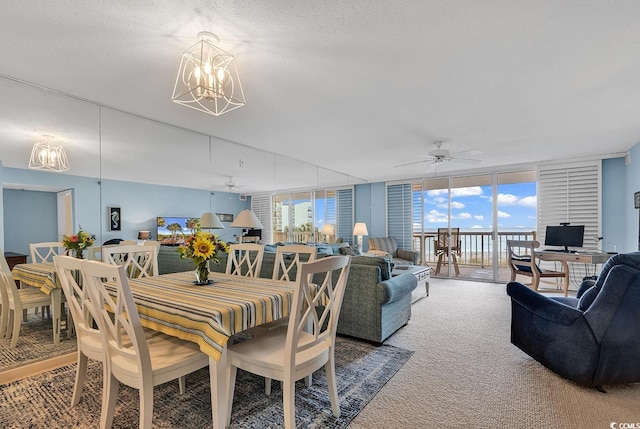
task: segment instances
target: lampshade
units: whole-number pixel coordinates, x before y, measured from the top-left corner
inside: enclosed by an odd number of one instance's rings
[[[368,234],[366,223],[357,223],[354,225],[353,234],[355,236],[367,236]]]
[[[202,229],[224,229],[224,226],[219,219],[216,214],[209,212],[205,212],[200,218],[199,224]]]
[[[214,45],[220,40],[217,35],[209,32],[200,32],[197,36],[200,40],[182,54],[182,59],[176,80],[172,97],[172,101],[203,112],[217,116],[245,105],[245,98],[233,56]]]
[[[151,235],[150,231],[139,231],[138,235],[138,239],[141,240],[149,240],[151,239]]]
[[[335,234],[333,226],[330,224],[324,224],[321,231],[322,234],[328,236],[332,236]]]
[[[32,169],[46,170],[60,172],[71,169],[70,168],[64,149],[61,145],[55,145],[50,141],[54,138],[51,136],[44,136],[45,140],[34,144],[28,167]]]
[[[238,228],[246,228],[263,229],[263,226],[259,220],[253,212],[249,209],[245,209],[240,212],[235,218],[230,226]]]

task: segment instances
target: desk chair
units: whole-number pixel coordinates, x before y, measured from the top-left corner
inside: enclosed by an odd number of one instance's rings
[[[535,251],[541,244],[536,240],[507,240],[508,262],[511,272],[511,282],[515,281],[517,274],[522,275],[532,278],[531,286],[537,292],[541,278],[559,278],[563,279],[563,288],[564,296],[567,296],[569,283],[569,272],[549,270],[540,268],[536,260]]]
[[[437,241],[436,240],[435,254],[438,258],[435,274],[439,274],[444,257],[446,256],[449,262],[453,260],[456,276],[460,275],[457,257],[461,255],[461,245],[459,229],[460,228],[438,228]],[[451,243],[451,247],[449,247],[449,243]]]

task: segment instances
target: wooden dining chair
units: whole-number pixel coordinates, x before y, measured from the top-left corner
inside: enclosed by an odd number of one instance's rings
[[[540,243],[536,240],[507,240],[507,259],[511,272],[511,281],[515,281],[517,275],[523,275],[531,278],[531,287],[536,291],[538,291],[541,278],[551,278],[562,279],[563,291],[565,296],[567,296],[569,281],[569,272],[544,269],[540,267],[535,255],[535,250],[540,247]]]
[[[88,287],[80,286],[86,283],[82,278],[81,268],[83,260],[74,257],[57,255],[53,259],[59,280],[72,317],[77,339],[77,357],[76,376],[70,405],[74,406],[79,403],[87,370],[88,358],[103,362],[103,380],[107,378],[106,356],[103,345],[100,331],[95,327],[93,322],[97,317],[94,307],[90,303]],[[105,386],[103,382],[103,399],[105,394]]]
[[[286,245],[284,246],[278,246],[276,250],[276,254],[273,271],[272,280],[296,281],[295,270],[301,262],[311,262],[315,260],[317,256],[317,248],[312,246],[302,245]]]
[[[32,308],[43,308],[52,305],[52,296],[44,293],[39,289],[34,287],[25,287],[18,289],[3,253],[0,249],[2,256],[0,259],[0,292],[2,292],[2,319],[0,322],[0,335],[11,339],[10,348],[16,347],[22,323],[23,315],[23,311]],[[53,331],[54,337],[56,334],[56,326],[54,326]]]
[[[239,243],[229,245],[229,250],[226,268],[226,273],[229,274],[250,277],[259,277],[261,269],[264,251],[264,246],[259,244],[249,243]]]
[[[46,262],[53,263],[53,257],[57,255],[63,255],[68,253],[61,242],[40,242],[38,243],[30,243],[29,245],[31,260],[32,263],[41,263]]]
[[[154,386],[179,378],[180,393],[184,392],[184,376],[209,365],[209,357],[200,351],[199,346],[195,343],[160,333],[149,338],[146,338],[127,278],[124,266],[92,261],[82,261],[83,278],[89,290],[90,302],[93,306],[107,359],[104,396],[102,404],[100,428],[110,428],[113,422],[119,387],[119,383],[138,389],[140,401],[140,429],[148,429],[152,428]],[[109,288],[104,284],[111,280]]]
[[[288,325],[271,330],[267,333],[236,344],[228,345],[226,375],[229,381],[229,409],[227,410],[226,423],[230,422],[237,370],[239,368],[266,378],[278,380],[283,382],[284,427],[290,429],[295,428],[295,382],[311,374],[324,366],[332,411],[335,417],[341,416],[336,381],[334,355],[337,324],[351,261],[348,256],[330,256],[319,260],[300,264]],[[316,307],[323,308],[319,315]],[[310,282],[312,277],[317,286]]]
[[[104,247],[102,250],[103,262],[109,263],[115,265],[123,266],[126,274],[128,278],[136,278],[154,276],[158,275],[157,253],[156,246],[145,246],[133,244],[131,245],[120,245],[112,247]]]

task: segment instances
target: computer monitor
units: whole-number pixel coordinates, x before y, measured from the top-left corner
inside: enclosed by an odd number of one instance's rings
[[[567,225],[565,226],[547,226],[545,236],[545,246],[555,246],[564,247],[564,252],[569,252],[569,247],[583,247],[584,231],[584,225],[577,225],[573,226]]]

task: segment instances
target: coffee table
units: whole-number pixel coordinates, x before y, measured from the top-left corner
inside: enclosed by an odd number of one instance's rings
[[[420,299],[428,296],[429,294],[430,268],[425,266],[415,265],[396,265],[391,273],[392,276],[396,276],[407,273],[413,274],[418,279],[418,284],[412,293],[412,303],[414,303]]]

